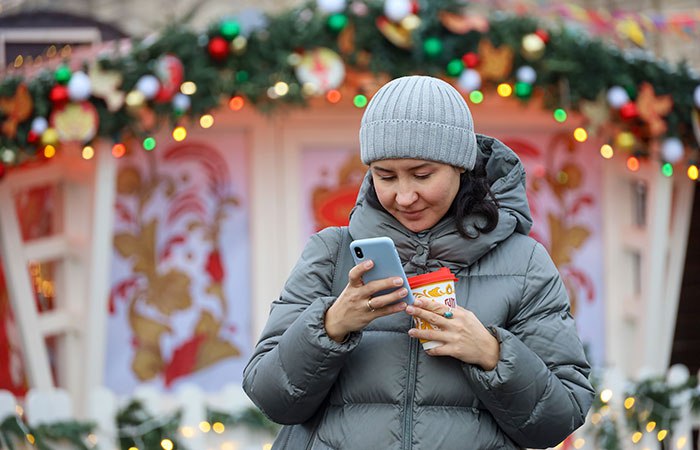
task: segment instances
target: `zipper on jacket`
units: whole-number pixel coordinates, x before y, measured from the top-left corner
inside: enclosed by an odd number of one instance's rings
[[[412,432],[413,410],[414,393],[416,381],[418,347],[419,339],[410,338],[409,354],[408,377],[406,388],[406,392],[403,411],[404,411],[403,435],[402,450],[410,450],[412,447]]]

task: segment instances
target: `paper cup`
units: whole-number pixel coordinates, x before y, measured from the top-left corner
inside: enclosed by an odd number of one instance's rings
[[[445,267],[433,272],[408,278],[409,285],[411,289],[414,299],[420,299],[424,301],[433,301],[438,302],[453,308],[456,306],[456,301],[454,284],[457,279],[455,277],[448,268]],[[415,327],[419,329],[439,329],[428,322],[414,316]],[[427,350],[438,347],[444,344],[443,342],[420,339],[423,349]]]

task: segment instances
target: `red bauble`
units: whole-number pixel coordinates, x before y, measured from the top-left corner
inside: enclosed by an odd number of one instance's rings
[[[467,52],[469,53],[465,53],[462,57],[462,63],[463,61],[465,67],[469,68],[473,68],[477,66],[479,63],[479,58],[477,54],[473,52]]]
[[[6,169],[4,164],[2,163],[0,163],[0,179],[2,179],[6,173]]]
[[[630,101],[624,105],[620,109],[620,116],[625,120],[630,120],[638,117],[638,113],[636,105],[634,102]]]
[[[39,135],[35,132],[30,130],[27,135],[27,142],[31,144],[37,143],[39,139]]]
[[[227,57],[229,53],[229,43],[223,38],[219,36],[211,38],[208,44],[208,50],[210,55],[214,60],[221,61]]]
[[[411,13],[415,15],[417,15],[420,9],[418,1],[412,1],[411,4]]]
[[[60,104],[68,101],[69,96],[67,87],[63,85],[55,85],[51,90],[49,94],[49,98],[52,102],[56,104]]]
[[[534,32],[535,36],[536,35],[546,44],[549,42],[550,38],[549,34],[546,30],[542,29],[539,29]]]

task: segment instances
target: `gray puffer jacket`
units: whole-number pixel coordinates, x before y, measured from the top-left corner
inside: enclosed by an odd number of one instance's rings
[[[496,230],[470,241],[458,235],[453,218],[447,217],[425,233],[410,232],[387,213],[373,208],[365,202],[366,180],[352,214],[349,229],[353,239],[386,235],[394,239],[408,276],[429,272],[444,266],[457,275],[456,296],[459,305],[474,312],[485,326],[495,326],[500,344],[500,362],[490,372],[450,357],[431,357],[407,334],[413,319],[403,312],[376,320],[341,344],[329,339],[324,330],[324,313],[336,299],[331,294],[333,268],[343,230],[336,228],[323,230],[310,239],[280,296],[272,305],[269,319],[244,374],[244,389],[253,401],[274,421],[284,424],[300,423],[310,418],[328,396],[328,406],[314,434],[312,449],[387,450],[507,449],[555,446],[583,423],[594,394],[588,379],[589,369],[570,309],[567,294],[557,271],[545,249],[527,235],[532,224],[525,193],[525,172],[515,153],[495,139],[479,135],[480,158],[484,158],[492,190],[499,203],[499,222]]]

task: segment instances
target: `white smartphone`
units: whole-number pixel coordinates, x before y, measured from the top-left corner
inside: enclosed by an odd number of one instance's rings
[[[351,242],[350,247],[351,253],[356,265],[367,260],[372,260],[375,264],[370,270],[363,275],[363,282],[367,283],[371,281],[393,277],[401,277],[404,282],[403,287],[407,288],[408,294],[401,300],[411,305],[414,301],[411,290],[402,266],[399,255],[391,238],[387,237],[377,237],[375,238],[359,239]],[[401,287],[375,292],[375,296],[379,296],[393,291]]]

